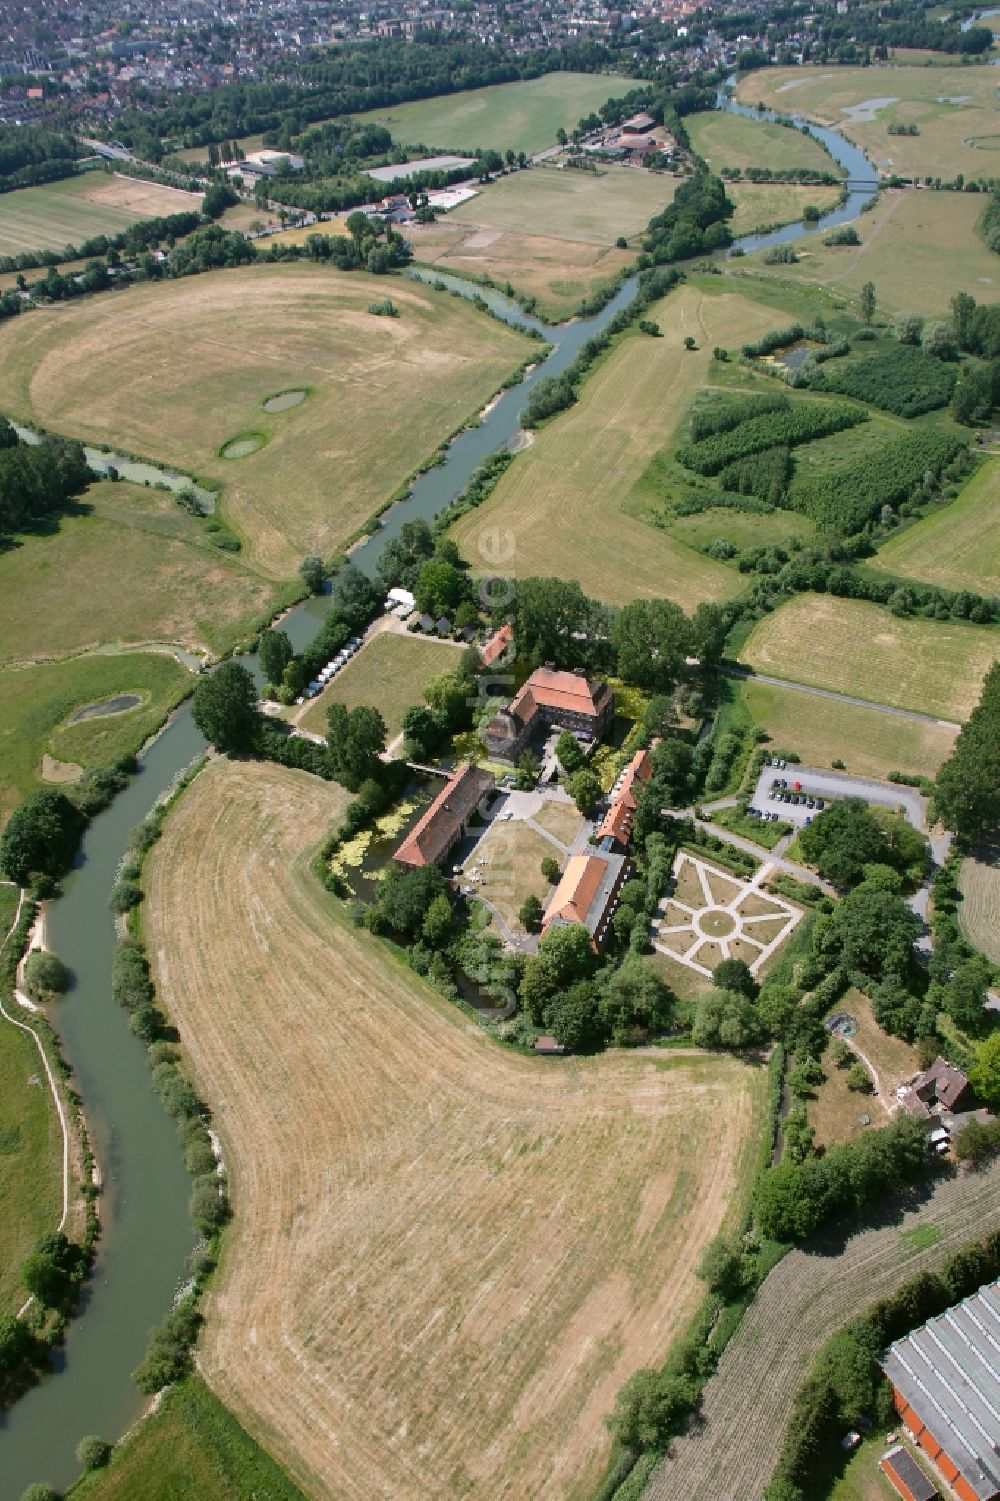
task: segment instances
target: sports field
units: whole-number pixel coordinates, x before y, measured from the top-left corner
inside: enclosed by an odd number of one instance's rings
[[[140,220],[201,208],[201,196],[137,179],[92,171],[52,183],[20,189],[3,195],[3,212],[0,216],[0,255],[14,255],[22,251],[39,249],[62,250],[68,244],[77,245],[98,234],[115,235]]]
[[[816,282],[853,299],[867,280],[874,282],[879,309],[886,312],[917,312],[928,317],[947,317],[951,298],[959,289],[972,293],[978,302],[993,302],[1000,296],[1000,259],[989,251],[975,229],[985,203],[981,195],[890,189],[882,194],[876,208],[854,221],[862,243],[859,247],[825,247],[821,232],[796,243],[797,263],[775,267],[764,266],[762,252],[740,262],[741,269],[793,282]]]
[[[722,600],[744,588],[742,577],[624,511],[622,503],[654,457],[670,441],[695,391],[706,381],[714,345],[731,346],[773,325],[774,312],[730,292],[710,295],[689,281],[654,307],[647,316],[660,324],[662,339],[638,334],[625,338],[585,380],[578,403],[537,432],[529,448],[519,454],[487,502],[459,520],[451,531],[465,556],[478,567],[497,553],[497,528],[503,548],[503,569],[518,576],[555,574],[577,579],[588,594],[617,603],[641,596],[668,596],[690,611],[702,600]],[[683,338],[689,334],[697,339],[697,351],[683,349]]]
[[[342,702],[350,709],[368,703],[378,709],[386,723],[390,740],[400,732],[404,714],[409,707],[423,702],[423,686],[439,673],[456,669],[461,659],[461,650],[458,645],[385,630],[374,636],[335,677],[332,682],[308,707],[299,722],[303,729],[326,736],[327,711],[333,702]]]
[[[639,86],[639,81],[617,75],[599,75],[553,72],[536,79],[495,85],[396,105],[357,115],[359,122],[385,125],[398,143],[459,152],[481,148],[521,151],[531,155],[555,144],[558,128],[571,130],[582,117],[596,110],[610,98],[618,97]]]
[[[617,1054],[555,1063],[508,1054],[442,1000],[384,945],[357,931],[307,868],[311,853],[345,806],[345,794],[314,778],[269,764],[210,762],[175,808],[148,865],[147,919],[161,997],[178,1026],[200,1093],[211,1106],[232,1176],[235,1213],[217,1282],[209,1296],[199,1365],[210,1386],[315,1499],[591,1495],[609,1448],[604,1421],[620,1384],[638,1366],[659,1360],[702,1298],[693,1270],[708,1237],[738,1220],[749,1187],[763,1115],[764,1073],[727,1057],[690,1055],[662,1060]]]
[[[964,899],[958,907],[959,922],[965,935],[972,944],[996,963],[1000,965],[1000,843],[979,846],[970,857],[963,861],[960,872],[959,884]]]
[[[815,139],[795,129],[720,111],[710,111],[685,117],[685,123],[694,151],[706,160],[715,173],[724,167],[739,168],[759,167],[774,170],[803,169],[841,174],[837,164]]]
[[[543,165],[502,178],[447,214],[446,224],[458,223],[490,229],[611,246],[618,236],[630,237],[645,229],[650,218],[671,203],[679,180],[671,175],[624,167],[601,168],[599,174]]]
[[[894,616],[887,609],[869,602],[803,593],[758,622],[740,654],[742,660],[760,672],[955,721],[965,720],[977,702],[983,677],[1000,653],[1000,631],[987,627]]]
[[[892,573],[957,590],[972,590],[987,596],[1000,594],[1000,459],[987,459],[955,500],[891,539],[880,550],[874,562]]]
[[[16,546],[0,554],[0,662],[36,660],[106,644],[179,643],[196,652],[220,653],[250,633],[276,600],[275,585],[244,567],[238,557],[210,545],[211,533],[178,506],[172,495],[127,482],[101,482],[88,487],[80,508],[90,513],[63,516],[54,534],[22,536]]]
[[[758,682],[745,682],[740,690],[754,720],[767,730],[773,749],[797,752],[803,763],[822,769],[841,759],[852,774],[885,778],[893,770],[932,777],[951,752],[958,731],[942,725],[927,724],[857,706],[849,705]]]
[[[533,347],[521,334],[479,313],[468,303],[410,283],[304,265],[259,266],[224,270],[34,312],[5,328],[5,356],[0,369],[0,410],[59,432],[144,454],[224,483],[221,513],[242,536],[247,564],[271,576],[290,576],[304,553],[330,554],[459,426],[476,412]],[[298,387],[312,388],[310,398],[290,411],[268,418],[261,406],[269,394]],[[269,439],[265,447],[240,460],[218,458],[219,447],[248,431]],[[375,317],[367,307],[390,292],[400,317]]]
[[[826,65],[775,67],[744,75],[737,86],[737,98],[752,106],[760,102],[781,112],[795,112],[842,129],[848,137],[862,147],[879,167],[905,174],[951,179],[960,171],[968,177],[996,176],[1000,138],[997,121],[996,80],[989,66],[934,68],[923,66],[830,67]],[[918,136],[888,135],[888,124],[916,124]]]

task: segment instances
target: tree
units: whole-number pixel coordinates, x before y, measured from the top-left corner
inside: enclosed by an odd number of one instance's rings
[[[856,1092],[867,1094],[874,1094],[874,1085],[868,1071],[861,1062],[857,1061],[851,1065],[847,1072],[846,1081],[849,1089]]]
[[[450,939],[453,929],[453,918],[450,900],[443,890],[431,901],[422,925],[421,932],[424,940],[432,950],[444,948]]]
[[[662,693],[671,691],[691,644],[691,625],[678,605],[666,599],[643,599],[630,602],[622,608],[612,628],[612,642],[616,652],[619,675],[627,682]]]
[[[9,1315],[0,1315],[0,1394],[13,1383],[20,1373],[37,1354],[37,1342],[27,1325],[19,1319]]]
[[[835,956],[848,971],[878,979],[887,974],[904,975],[912,964],[912,949],[919,930],[918,919],[900,896],[863,882],[845,896],[826,920],[826,927],[816,926],[816,940],[822,952]]]
[[[333,578],[331,591],[333,608],[344,620],[351,629],[356,631],[366,626],[377,611],[381,602],[381,593],[372,580],[353,564],[348,562],[343,564]]]
[[[873,322],[876,308],[876,295],[874,283],[866,280],[861,289],[860,298],[860,305],[861,313],[865,323],[869,326]]]
[[[518,790],[530,791],[535,788],[541,769],[541,764],[537,756],[530,750],[526,749],[518,759],[515,779]]]
[[[977,1096],[988,1106],[994,1109],[1000,1108],[1000,1031],[996,1031],[979,1045],[974,1062],[969,1071],[969,1080]]]
[[[62,1494],[51,1486],[43,1483],[31,1483],[21,1494],[20,1501],[62,1501]]]
[[[712,977],[714,986],[719,989],[740,993],[752,999],[756,996],[758,988],[749,967],[744,961],[730,958],[724,960],[714,969]]]
[[[661,1451],[680,1429],[697,1394],[697,1385],[691,1376],[666,1374],[652,1369],[639,1369],[619,1390],[608,1425],[617,1443],[623,1448],[637,1453]]]
[[[730,991],[711,989],[700,996],[697,1002],[692,1032],[693,1040],[698,1047],[743,1049],[758,1039],[760,1032],[759,1022],[753,1005],[746,995]]]
[[[989,421],[994,403],[993,381],[987,366],[973,366],[965,369],[963,376],[955,386],[950,407],[952,417],[958,422],[972,426]]]
[[[978,838],[1000,826],[1000,661],[993,664],[985,678],[980,700],[958,737],[952,755],[938,773],[935,799],[938,813],[947,827],[971,839]]]
[[[13,812],[0,839],[0,868],[9,880],[23,887],[40,876],[56,881],[71,867],[85,822],[79,809],[66,795],[53,789],[43,789],[29,795]]]
[[[258,649],[258,658],[265,682],[272,685],[281,683],[284,672],[293,655],[291,643],[287,633],[281,630],[268,629],[261,633]]]
[[[388,926],[396,933],[413,935],[422,929],[426,914],[437,897],[443,895],[447,901],[447,888],[444,876],[436,866],[429,865],[408,870],[392,866],[379,886],[376,902],[377,910]]]
[[[46,1307],[62,1310],[69,1308],[75,1299],[86,1265],[85,1253],[61,1232],[52,1232],[41,1237],[35,1248],[22,1265],[21,1276],[27,1291]]]
[[[450,562],[435,558],[423,564],[418,575],[415,592],[418,609],[437,617],[453,614],[469,592],[467,576]]]
[[[570,730],[564,730],[559,736],[555,746],[556,756],[560,766],[565,773],[571,774],[584,765],[585,757],[579,743]]]
[[[981,1034],[990,1018],[990,1013],[985,1009],[993,976],[993,966],[982,954],[975,954],[957,967],[944,990],[942,1008],[960,1028],[974,1036]]]
[[[958,352],[954,332],[949,322],[941,320],[930,325],[924,332],[922,346],[925,352],[943,361],[956,360]]]
[[[384,770],[380,757],[386,746],[387,728],[381,714],[373,706],[362,704],[350,710],[343,703],[333,702],[327,712],[327,743],[331,773],[333,777],[354,792],[366,779],[379,781]]]
[[[837,801],[817,815],[800,833],[800,845],[807,860],[817,865],[820,874],[841,888],[847,888],[864,878],[868,865],[887,866],[894,870],[917,876],[922,874],[927,862],[927,844],[923,836],[904,820],[871,811],[860,797],[848,797]]]
[[[603,789],[598,775],[590,768],[584,767],[567,779],[566,787],[581,814],[586,817],[594,811],[603,794]]]
[[[540,865],[541,873],[547,881],[554,884],[558,881],[560,874],[560,864],[553,856],[546,856],[541,859]]]
[[[90,1435],[81,1439],[76,1449],[76,1459],[83,1469],[90,1470],[101,1468],[107,1464],[111,1456],[113,1446],[105,1440],[95,1435]]]
[[[262,717],[257,707],[257,690],[252,674],[240,664],[226,660],[212,674],[201,676],[195,690],[192,713],[195,724],[217,751],[233,755],[249,754],[259,749],[261,739]]]
[[[299,573],[311,593],[318,594],[323,593],[326,570],[322,558],[317,555],[307,555],[301,561],[298,568]]]
[[[551,661],[564,668],[601,666],[606,655],[607,612],[603,606],[585,596],[578,582],[551,578],[528,577],[519,581],[514,608],[514,632],[518,645],[518,655],[535,666]]]
[[[568,1050],[577,1053],[589,1051],[601,1043],[603,1035],[596,988],[589,980],[582,980],[560,992],[549,1001],[544,1012],[544,1020],[555,1040]]]
[[[518,913],[518,919],[522,927],[527,931],[532,932],[536,930],[540,924],[544,911],[543,905],[539,898],[530,893],[522,903]]]
[[[433,709],[425,704],[411,706],[403,716],[402,729],[407,756],[411,759],[424,760],[430,756],[439,744],[447,728],[447,723],[442,711]]]
[[[636,957],[628,957],[620,967],[607,973],[603,978],[599,1006],[602,1023],[616,1045],[644,1039],[648,1036],[663,1031],[669,1024],[675,1005],[675,999],[670,989],[647,963]],[[616,916],[629,909],[622,906]]]
[[[894,321],[894,331],[898,342],[905,345],[916,346],[920,344],[924,321],[921,316],[911,313],[897,315]]]
[[[229,1215],[229,1205],[218,1176],[214,1171],[202,1175],[196,1180],[189,1199],[189,1214],[194,1224],[201,1234],[209,1237],[222,1227]]]
[[[68,989],[70,978],[69,973],[62,961],[52,952],[40,949],[32,949],[25,962],[24,970],[25,986],[29,996],[37,1000],[49,1000],[55,995],[64,993]]]
[[[226,209],[239,203],[239,196],[229,185],[220,183],[211,185],[205,192],[202,203],[202,211],[206,217],[215,220],[220,219]]]
[[[757,1221],[764,1234],[773,1239],[783,1241],[794,1241],[805,1238],[819,1224],[820,1208],[807,1191],[801,1166],[790,1161],[782,1161],[763,1175],[758,1184],[755,1207]]]
[[[459,729],[471,723],[472,711],[478,700],[475,681],[459,672],[449,671],[437,675],[424,686],[424,697],[431,706],[442,715],[448,731]]]
[[[737,1249],[722,1235],[713,1238],[703,1252],[698,1268],[698,1276],[708,1287],[728,1300],[740,1291],[742,1280],[741,1258]]]
[[[689,351],[694,351],[697,347],[696,341],[692,335],[685,336],[683,341],[685,349]]]
[[[728,631],[728,621],[718,605],[702,602],[697,607],[689,625],[689,649],[700,661],[703,671],[715,669],[722,656]]]

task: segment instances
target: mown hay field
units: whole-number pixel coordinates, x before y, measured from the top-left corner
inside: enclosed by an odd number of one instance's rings
[[[957,910],[961,928],[969,942],[995,962],[1000,965],[1000,845],[994,843],[980,846],[961,863],[959,885],[963,898]]]
[[[89,442],[100,442],[195,471],[225,485],[221,514],[242,536],[247,563],[272,577],[290,576],[304,553],[331,554],[463,422],[470,419],[532,348],[529,340],[462,301],[411,283],[305,265],[280,265],[223,270],[36,311],[7,325],[0,377],[0,411]],[[285,413],[268,416],[261,406],[272,393],[310,387],[309,399]],[[252,432],[268,440],[265,447],[241,459],[223,460],[218,451],[232,439]],[[389,319],[368,313],[369,305],[390,295],[401,316]]]
[[[893,770],[932,777],[952,751],[958,730],[948,726],[925,723],[859,706],[824,699],[796,690],[748,680],[740,689],[753,719],[767,730],[773,748],[797,753],[804,764],[824,768],[841,759],[852,774],[885,778]]]
[[[988,459],[967,483],[958,498],[898,534],[881,547],[873,563],[892,573],[958,591],[970,589],[987,596],[1000,594],[1000,460]]]
[[[557,71],[536,79],[494,85],[376,109],[356,116],[360,122],[384,125],[398,143],[469,152],[479,147],[526,152],[531,155],[555,144],[558,128],[571,130],[582,117],[600,108],[609,98],[620,97],[639,85],[637,80],[616,75],[584,74]]]
[[[756,167],[778,170],[801,169],[840,174],[840,170],[832,157],[816,140],[796,129],[720,111],[708,111],[688,116],[684,122],[695,152],[706,159],[713,171],[718,172],[724,167],[744,169]]]
[[[216,1285],[209,1297],[199,1363],[208,1384],[316,1500],[367,1501],[371,1498],[590,1496],[609,1449],[604,1419],[623,1380],[637,1367],[660,1359],[701,1298],[694,1270],[707,1239],[738,1216],[750,1183],[763,1111],[764,1072],[716,1055],[657,1060],[618,1055],[550,1063],[505,1052],[431,990],[388,948],[356,930],[309,870],[310,855],[346,805],[344,793],[302,772],[212,761],[174,809],[148,866],[147,925],[160,996],[179,1031],[200,1093],[211,1107],[233,1183],[234,1216]]]
[[[987,627],[895,616],[879,605],[824,595],[801,594],[764,617],[754,628],[740,654],[741,660],[759,672],[956,722],[965,721],[978,700],[983,677],[1000,653],[1000,631]]]
[[[754,106],[760,101],[777,111],[798,113],[838,128],[864,149],[878,166],[905,175],[940,177],[950,181],[960,171],[968,178],[996,175],[1000,139],[997,126],[996,81],[989,66],[934,68],[918,66],[835,67],[814,65],[802,67],[775,67],[743,75],[736,89],[738,99]],[[888,135],[888,124],[917,124],[918,136]]]
[[[702,600],[721,600],[739,593],[745,584],[740,575],[624,511],[622,501],[641,477],[655,454],[668,445],[695,393],[707,380],[714,345],[731,346],[773,325],[773,311],[727,291],[712,295],[689,281],[653,307],[647,315],[661,326],[662,339],[638,334],[624,338],[585,380],[577,403],[536,432],[529,447],[516,458],[487,502],[457,521],[451,532],[473,566],[496,565],[517,576],[556,574],[578,580],[588,594],[622,603],[638,596],[668,596],[690,611]],[[697,339],[695,352],[682,348],[687,334]]]
[[[432,678],[443,672],[456,669],[462,655],[458,645],[385,630],[373,637],[310,704],[298,722],[305,730],[325,736],[327,728],[327,711],[332,703],[339,702],[352,709],[360,704],[368,704],[378,709],[386,723],[390,739],[400,732],[404,714],[409,707],[423,702],[423,686]]]
[[[103,481],[88,487],[78,513],[60,517],[58,530],[48,535],[25,535],[0,558],[0,662],[23,661],[64,655],[102,644],[179,643],[196,652],[220,653],[242,638],[271,610],[277,594],[273,582],[254,574],[235,556],[213,547],[204,526],[179,507],[172,495],[135,484]]]
[[[800,220],[807,206],[812,205],[825,212],[836,205],[839,189],[833,186],[802,186],[790,184],[754,183],[742,182],[727,185],[727,195],[735,206],[735,213],[727,224],[734,237],[750,233],[765,226],[780,225]]]
[[[882,194],[877,207],[854,222],[862,243],[859,247],[825,247],[822,231],[796,243],[797,263],[767,268],[761,252],[740,262],[741,271],[793,282],[815,282],[855,299],[866,281],[874,282],[879,307],[886,312],[917,312],[929,318],[948,316],[951,299],[957,290],[969,291],[980,302],[993,302],[1000,296],[1000,259],[991,253],[975,229],[985,204],[982,195],[888,190]]]
[[[0,255],[15,255],[23,251],[44,249],[60,251],[68,244],[76,245],[98,234],[114,236],[140,220],[200,209],[202,196],[133,178],[93,170],[52,183],[24,188],[5,194],[0,225]]]
[[[1000,1162],[981,1172],[940,1179],[916,1204],[888,1203],[882,1224],[855,1232],[846,1240],[819,1241],[791,1251],[766,1278],[704,1391],[699,1426],[673,1444],[669,1456],[654,1474],[644,1495],[651,1501],[719,1501],[720,1497],[760,1496],[773,1471],[796,1393],[826,1339],[853,1317],[925,1269],[934,1269],[973,1238],[1000,1228]],[[930,1226],[941,1230],[933,1245],[921,1245],[919,1237],[903,1238],[907,1231]]]
[[[679,180],[671,175],[626,167],[600,167],[597,173],[542,165],[500,179],[449,213],[446,222],[610,246],[618,236],[629,237],[645,229],[651,216],[662,211],[672,200]]]

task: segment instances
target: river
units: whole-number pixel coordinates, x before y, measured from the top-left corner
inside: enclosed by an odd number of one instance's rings
[[[110,980],[115,934],[107,899],[131,831],[180,772],[205,747],[186,704],[142,754],[140,774],[88,828],[75,869],[49,911],[49,942],[74,973],[73,990],[52,1016],[84,1106],[94,1151],[105,1182],[99,1203],[102,1227],[93,1274],[51,1376],[0,1417],[0,1501],[16,1501],[24,1487],[36,1479],[65,1488],[80,1471],[73,1452],[81,1437],[92,1432],[113,1441],[138,1417],[144,1403],[129,1375],[143,1355],[149,1328],[162,1317],[183,1282],[194,1235],[186,1210],[192,1182],[183,1169],[174,1127],[151,1089],[145,1051],[129,1032],[125,1015],[112,998]],[[515,439],[525,398],[535,380],[564,371],[583,343],[634,297],[635,280],[626,281],[602,313],[553,328],[542,326],[495,290],[482,291],[456,278],[432,276],[465,296],[483,295],[499,317],[541,331],[553,350],[521,384],[503,394],[477,427],[463,431],[449,446],[445,463],[418,478],[408,499],[388,511],[381,529],[353,553],[353,561],[371,575],[382,547],[410,517],[430,518],[460,494],[480,462]],[[876,187],[875,173],[863,154],[836,131],[809,127],[846,170],[851,185],[847,201],[814,226],[796,223],[763,236],[747,236],[736,243],[746,251],[791,240],[855,217]],[[299,651],[317,630],[327,606],[322,596],[296,607],[281,623]],[[757,118],[774,118],[721,98],[721,107]]]

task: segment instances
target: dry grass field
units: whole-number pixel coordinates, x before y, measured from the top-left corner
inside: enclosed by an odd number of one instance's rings
[[[963,489],[958,498],[888,541],[880,550],[874,562],[892,573],[954,590],[970,589],[987,596],[1000,594],[1000,459],[988,459]]]
[[[796,1393],[824,1341],[847,1321],[921,1271],[935,1268],[972,1238],[1000,1228],[1000,1162],[981,1172],[940,1179],[919,1205],[888,1204],[884,1223],[852,1235],[846,1242],[818,1242],[790,1252],[767,1277],[705,1389],[701,1410],[703,1423],[673,1444],[671,1454],[654,1474],[645,1493],[646,1501],[720,1501],[721,1497],[759,1496],[771,1475]],[[934,1226],[941,1232],[930,1247],[917,1238],[901,1239],[901,1232]]]
[[[795,751],[807,766],[826,767],[839,758],[853,774],[885,778],[892,770],[933,777],[951,752],[958,732],[950,726],[923,723],[861,707],[805,695],[798,690],[749,681],[740,690],[754,720],[767,730],[774,749]]]
[[[140,220],[201,208],[201,195],[129,177],[93,171],[51,183],[20,189],[4,195],[3,213],[0,217],[0,255],[14,255],[24,250],[61,250],[68,244],[77,245],[98,234],[115,235]]]
[[[961,866],[959,885],[964,899],[958,909],[960,925],[969,942],[995,962],[1000,965],[1000,844],[980,846],[973,856],[965,859]]]
[[[819,172],[839,173],[838,165],[816,140],[793,128],[719,111],[710,111],[689,116],[684,121],[694,150],[707,161],[715,173],[724,167],[738,168],[759,167],[775,170],[804,169]]]
[[[5,328],[5,356],[0,368],[0,410],[51,429],[193,469],[226,485],[221,512],[243,537],[247,562],[272,576],[288,576],[305,552],[332,553],[443,440],[477,411],[532,347],[521,334],[477,312],[467,301],[445,297],[419,285],[304,265],[262,265],[211,273],[33,312]],[[268,395],[299,386],[313,388],[308,401],[270,418],[261,409]],[[220,446],[251,431],[270,439],[261,450],[236,461],[218,458]],[[390,292],[401,314],[395,319],[371,315],[367,306]]]
[[[610,246],[618,236],[630,237],[644,230],[650,218],[670,204],[680,178],[635,168],[613,166],[600,168],[598,173],[541,165],[500,179],[448,214],[445,222]]]
[[[623,511],[621,503],[646,469],[653,455],[668,445],[694,393],[707,379],[713,345],[733,345],[774,324],[774,311],[728,292],[711,296],[689,281],[654,307],[648,315],[660,324],[662,339],[637,334],[624,339],[585,381],[578,403],[536,433],[530,447],[516,458],[487,502],[458,521],[452,531],[465,557],[481,565],[481,545],[496,554],[498,528],[504,555],[503,568],[518,576],[557,574],[578,580],[588,594],[619,603],[641,596],[669,596],[690,611],[702,600],[721,600],[740,592],[744,582],[739,575]],[[689,334],[697,339],[697,351],[685,351],[682,339]]]
[[[754,105],[761,101],[778,111],[801,113],[822,123],[835,125],[866,151],[879,167],[909,175],[953,178],[958,171],[969,177],[996,176],[1000,136],[997,123],[996,80],[989,66],[933,68],[917,66],[834,67],[817,65],[769,68],[742,76],[736,94],[743,103]],[[889,123],[916,124],[920,133],[916,137],[888,135]]]
[[[824,212],[836,205],[839,191],[835,186],[799,186],[791,184],[751,183],[727,184],[727,195],[735,206],[735,213],[728,223],[731,232],[737,236],[749,233],[766,225],[785,224],[801,219],[806,206],[814,205]]]
[[[609,1448],[604,1419],[625,1376],[660,1357],[702,1296],[693,1271],[705,1241],[736,1216],[748,1187],[763,1108],[763,1073],[717,1055],[657,1060],[617,1055],[555,1063],[505,1053],[378,943],[355,930],[308,870],[309,855],[344,807],[345,795],[328,784],[272,765],[213,761],[178,803],[148,866],[147,926],[160,994],[179,1029],[200,1093],[211,1106],[232,1178],[235,1210],[198,1360],[209,1384],[315,1499],[589,1497]]]
[[[399,733],[406,709],[422,702],[424,685],[434,676],[457,667],[462,653],[458,645],[384,630],[373,638],[308,706],[297,722],[311,733],[326,735],[327,711],[333,702],[343,702],[350,710],[362,703],[375,706],[385,719],[390,738]]]
[[[983,676],[1000,654],[1000,632],[988,627],[896,617],[883,607],[866,602],[823,595],[802,594],[765,616],[755,627],[740,654],[742,660],[759,672],[954,721],[963,722],[977,703]]]

